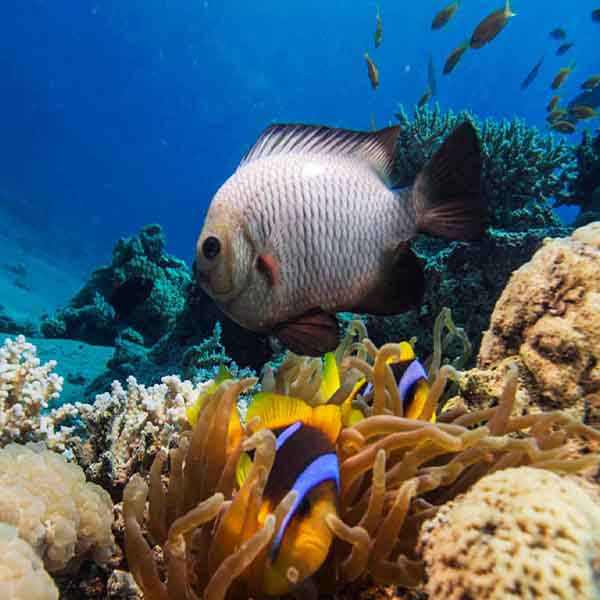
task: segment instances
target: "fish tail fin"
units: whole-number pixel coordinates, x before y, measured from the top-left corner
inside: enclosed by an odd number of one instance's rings
[[[506,0],[504,12],[504,16],[507,18],[513,17],[517,15],[517,13],[515,13],[511,10],[510,5],[510,0]]]
[[[483,234],[486,226],[486,209],[481,191],[482,152],[480,142],[473,124],[467,121],[456,127],[434,154],[429,162],[416,178],[411,197],[416,214],[418,231],[450,239],[469,240],[479,239]]]

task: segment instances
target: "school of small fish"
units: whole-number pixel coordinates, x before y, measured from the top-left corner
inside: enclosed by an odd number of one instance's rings
[[[504,6],[492,11],[476,25],[471,35],[462,41],[447,55],[441,72],[447,76],[455,70],[469,49],[481,49],[497,37],[516,14],[511,8],[509,0],[505,0]],[[562,97],[554,95],[546,108],[548,126],[554,131],[565,134],[571,134],[577,131],[577,123],[599,117],[600,113],[592,106],[578,102],[579,96],[565,108],[559,106]],[[453,19],[462,5],[456,0],[437,10],[432,19],[430,29],[436,31],[446,27]],[[562,57],[571,51],[575,45],[575,41],[569,41],[567,31],[563,26],[557,26],[549,32],[550,38],[561,43],[554,51],[555,56]],[[430,54],[428,62],[428,86],[417,101],[417,107],[422,107],[437,95],[434,61]],[[557,90],[563,86],[575,68],[575,59],[567,65],[560,67],[551,81],[550,86],[551,90]],[[522,80],[520,87],[524,90],[531,86],[538,77],[545,64],[545,56],[541,56]],[[365,52],[369,80],[373,89],[377,89],[380,81],[379,71],[371,57]],[[383,23],[380,8],[377,6],[375,18],[374,47],[379,49],[383,36]],[[590,75],[581,85],[582,90],[590,92],[600,84],[600,75]],[[600,23],[600,8],[591,11],[590,18],[595,23]]]

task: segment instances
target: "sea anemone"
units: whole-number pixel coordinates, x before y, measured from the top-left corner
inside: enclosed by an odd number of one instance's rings
[[[416,586],[423,582],[424,568],[416,549],[421,524],[434,516],[440,507],[487,474],[510,467],[531,466],[570,474],[598,464],[598,454],[574,455],[567,439],[575,437],[599,441],[600,433],[559,411],[511,418],[518,378],[516,366],[508,370],[502,397],[496,407],[469,413],[459,398],[448,404],[442,401],[448,380],[459,374],[451,364],[440,365],[440,347],[436,348],[429,369],[436,372],[428,394],[413,419],[405,416],[391,365],[414,358],[409,342],[387,344],[378,349],[367,337],[362,325],[354,322],[335,355],[330,355],[340,375],[337,390],[326,385],[324,361],[290,355],[276,373],[267,369],[262,381],[263,390],[292,395],[311,405],[339,404],[349,417],[352,411],[360,411],[361,418],[346,418],[337,441],[340,481],[338,511],[322,515],[334,539],[326,561],[314,576],[305,577],[300,569],[288,568],[289,591],[309,596],[370,577],[376,582]],[[288,493],[268,515],[259,509],[276,454],[276,435],[251,420],[243,425],[241,437],[232,447],[228,423],[239,396],[256,383],[256,379],[226,380],[203,402],[194,429],[182,436],[179,447],[156,456],[147,485],[141,476],[134,475],[124,492],[125,548],[131,571],[148,600],[176,600],[265,597],[264,572],[272,539],[293,504],[295,491]],[[240,485],[236,483],[236,466],[243,452],[254,451],[248,477]],[[164,559],[158,562],[142,531],[146,499],[150,499],[146,524],[149,539],[162,547]],[[361,378],[372,384],[364,397],[357,393]],[[169,462],[168,489],[163,486],[163,468]]]

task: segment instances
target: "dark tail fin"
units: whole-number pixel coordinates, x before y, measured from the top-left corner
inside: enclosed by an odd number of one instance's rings
[[[412,192],[412,197],[416,211],[418,231],[451,239],[470,240],[478,239],[483,235],[486,225],[486,209],[481,191],[481,179],[482,157],[480,142],[475,129],[471,123],[465,122],[454,129],[417,177]]]

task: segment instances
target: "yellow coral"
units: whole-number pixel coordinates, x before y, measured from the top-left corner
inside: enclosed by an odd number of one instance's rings
[[[50,572],[62,569],[75,557],[80,558],[88,555],[98,561],[103,561],[111,555],[114,544],[111,528],[113,518],[112,502],[108,493],[97,485],[86,482],[82,469],[76,465],[68,463],[61,455],[30,445],[11,444],[0,450],[0,521],[15,526],[21,538],[28,542],[43,560],[46,567]]]
[[[597,562],[600,558],[600,507],[576,483],[546,470],[524,467],[499,471],[480,480],[469,492],[441,508],[435,517],[423,525],[420,543],[428,577],[426,588],[431,600],[457,600],[465,598],[484,598],[488,600],[505,600],[527,598],[537,598],[557,600],[594,600],[600,596],[600,585],[597,579]]]
[[[18,537],[18,533],[14,527],[0,523],[0,598],[14,600],[58,600],[59,593],[52,579],[45,570],[41,560],[29,545]]]

